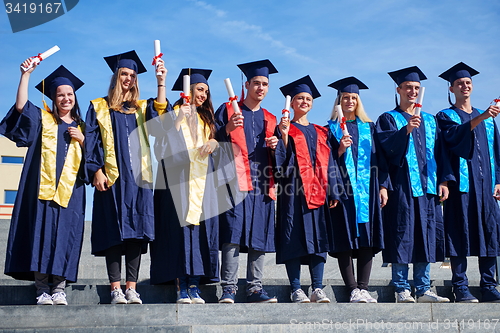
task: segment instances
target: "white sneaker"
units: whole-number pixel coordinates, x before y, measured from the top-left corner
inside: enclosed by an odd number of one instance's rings
[[[52,299],[53,305],[68,305],[66,298],[66,294],[63,292],[57,292],[52,295]]]
[[[140,299],[140,295],[135,289],[131,288],[130,288],[126,290],[126,294],[125,297],[127,301],[128,304],[142,304],[142,300]]]
[[[111,293],[111,304],[127,304],[127,300],[124,295],[121,288],[115,288]]]
[[[409,290],[405,290],[402,292],[396,293],[396,303],[415,303],[415,299],[411,296],[411,294]]]
[[[311,303],[312,302],[319,303],[330,303],[330,300],[326,295],[323,289],[319,288],[316,288],[313,292],[310,298]]]
[[[366,300],[366,303],[377,303],[377,300],[371,296],[371,294],[366,290],[365,289],[361,289],[360,292],[362,298]]]
[[[297,303],[310,303],[310,300],[302,289],[298,289],[291,294],[291,298],[292,302]]]
[[[37,297],[37,305],[51,305],[53,304],[52,297],[48,294],[44,292],[44,293]]]
[[[448,298],[439,296],[430,290],[427,290],[423,295],[418,297],[417,300],[418,303],[447,303],[451,301]]]
[[[350,303],[367,303],[367,301],[364,296],[360,289],[356,288],[353,290],[352,291],[350,297]]]

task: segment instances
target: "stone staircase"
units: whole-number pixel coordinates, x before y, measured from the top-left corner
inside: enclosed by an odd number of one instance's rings
[[[379,300],[379,304],[348,304],[349,295],[342,282],[335,258],[328,258],[324,276],[325,292],[333,302],[329,304],[294,304],[290,302],[288,285],[284,265],[275,265],[274,255],[267,255],[264,284],[267,292],[278,297],[279,304],[246,304],[244,296],[246,259],[242,254],[239,275],[239,292],[236,297],[236,304],[218,304],[217,300],[222,291],[218,284],[205,285],[200,288],[207,305],[175,305],[175,287],[171,285],[153,286],[149,284],[149,255],[143,256],[138,289],[144,305],[109,305],[110,297],[104,259],[90,256],[90,224],[87,223],[85,241],[80,265],[79,282],[67,286],[66,290],[69,306],[35,306],[35,288],[32,282],[15,280],[5,275],[0,276],[0,332],[213,332],[306,332],[310,331],[377,332],[500,332],[500,304],[483,303],[475,304],[394,304],[394,289],[390,285],[391,269],[383,265],[380,254],[375,257],[370,284],[370,293]],[[437,263],[432,265],[431,272],[433,287],[441,295],[452,298],[449,268]],[[3,272],[6,243],[9,225],[9,220],[0,220],[0,268]],[[476,259],[470,258],[469,263],[471,292],[480,298]],[[302,270],[302,279],[305,291],[309,282],[309,272],[305,266]]]

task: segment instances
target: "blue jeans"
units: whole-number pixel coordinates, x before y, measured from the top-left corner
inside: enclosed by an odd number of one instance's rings
[[[413,277],[415,289],[416,296],[420,296],[430,289],[430,263],[413,263]],[[408,264],[392,263],[392,283],[396,288],[396,292],[401,292],[405,290],[412,290],[408,281],[408,274],[409,268]]]

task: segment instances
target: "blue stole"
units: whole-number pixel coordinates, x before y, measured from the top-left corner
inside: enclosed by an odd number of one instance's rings
[[[426,148],[427,182],[427,193],[437,195],[437,164],[434,155],[434,150],[436,138],[436,121],[434,116],[425,112],[421,112],[421,116],[424,122],[426,137]],[[420,175],[420,171],[419,167],[412,132],[409,138],[408,152],[407,152],[406,157],[409,169],[409,172],[413,197],[419,197],[424,195]],[[399,112],[395,110],[389,111],[387,112],[395,119],[398,130],[407,125],[408,123],[405,117]]]
[[[492,190],[494,193],[495,181],[495,175],[494,142],[494,123],[491,117],[484,120],[486,130],[486,134],[488,139],[488,146],[491,169],[492,185]],[[462,158],[459,158],[459,170],[460,172],[459,189],[460,192],[469,193],[469,171],[466,159]],[[445,113],[452,121],[460,125],[462,122],[460,117],[455,110],[451,109],[445,109],[440,112]],[[479,113],[483,113],[485,110],[476,109]]]
[[[371,160],[372,140],[370,128],[370,123],[361,121],[356,116],[356,121],[359,135],[358,142],[358,155],[357,164],[355,167],[351,147],[347,148],[345,153],[343,154],[347,171],[351,184],[356,212],[356,223],[365,223],[369,222],[369,206],[370,174]],[[329,129],[339,142],[343,135],[338,121],[328,120]]]

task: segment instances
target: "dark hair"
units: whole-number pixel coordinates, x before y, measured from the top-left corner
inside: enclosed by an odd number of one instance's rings
[[[207,98],[201,106],[197,107],[197,111],[204,124],[204,131],[208,125],[210,131],[209,138],[210,139],[214,138],[216,130],[215,123],[214,110],[213,105],[211,99],[210,88],[207,93]],[[184,103],[184,99],[180,98],[174,103],[174,107],[178,105],[180,106]],[[190,88],[192,97],[194,95],[193,91],[196,84],[192,84]]]
[[[76,93],[74,93],[75,104],[74,105],[70,112],[71,116],[72,119],[79,125],[83,122],[79,106],[76,95]],[[54,92],[51,97],[52,101],[52,113],[58,124],[62,123],[61,117],[60,119],[59,111],[57,107],[55,102],[56,98],[56,92]]]

